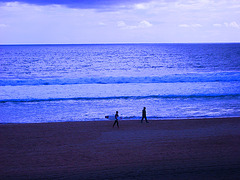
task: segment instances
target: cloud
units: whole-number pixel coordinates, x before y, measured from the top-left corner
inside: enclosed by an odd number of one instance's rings
[[[137,4],[136,3],[134,7],[137,9],[143,9],[143,10],[148,8],[145,4],[141,3]]]
[[[117,26],[123,29],[137,29],[144,28],[148,28],[154,25],[151,24],[151,23],[145,20],[142,21],[141,21],[136,25],[128,25],[123,21],[119,21],[117,24]]]
[[[127,26],[125,22],[123,21],[119,21],[118,23],[117,21],[117,26],[123,28]]]
[[[143,28],[151,27],[153,25],[151,23],[145,20],[141,21],[138,25],[138,27]]]
[[[0,2],[6,2],[4,3],[12,2],[16,2],[29,4],[40,5],[61,5],[66,6],[71,8],[88,9],[107,9],[113,7],[120,7],[125,8],[123,7],[133,5],[139,3],[148,2],[151,0],[0,0]]]
[[[180,24],[179,27],[184,28],[200,28],[203,26],[200,24]]]
[[[107,24],[103,22],[98,22],[98,25],[103,26],[105,26]]]
[[[222,27],[233,28],[240,29],[240,24],[239,24],[235,21],[231,22],[226,22],[222,24],[213,24],[214,27]]]
[[[229,23],[225,22],[224,24],[227,28],[228,27],[240,29],[240,24],[238,24],[238,23],[234,21]]]
[[[179,27],[185,28],[189,28],[190,26],[187,24],[180,24]]]
[[[0,28],[5,28],[9,25],[4,24],[0,24]]]
[[[212,25],[215,27],[222,27],[222,24],[216,24],[218,23]]]

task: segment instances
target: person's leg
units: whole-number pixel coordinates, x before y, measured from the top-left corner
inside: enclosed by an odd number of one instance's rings
[[[116,123],[116,121],[115,119],[113,126],[114,127]]]
[[[145,117],[146,123],[149,123],[147,119],[147,117]]]
[[[143,122],[143,118],[142,116],[141,123]]]
[[[117,126],[119,129],[119,124],[117,119],[116,124],[117,122]]]

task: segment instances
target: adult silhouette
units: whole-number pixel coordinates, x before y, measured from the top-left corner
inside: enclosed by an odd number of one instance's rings
[[[118,111],[116,111],[114,124],[113,123],[113,127],[114,127],[116,123],[118,128],[119,128],[118,117],[119,119]]]
[[[146,107],[144,107],[142,111],[142,115],[141,124],[143,121],[144,118],[147,124],[148,123],[149,123],[146,116]]]

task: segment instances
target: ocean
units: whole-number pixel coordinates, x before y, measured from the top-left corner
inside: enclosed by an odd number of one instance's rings
[[[234,117],[240,117],[240,43],[226,44],[99,44],[77,45],[0,45],[0,123],[32,123],[78,121],[93,121],[106,120],[105,115],[114,115],[117,110],[123,120],[140,120],[142,108],[146,107],[148,119],[157,120],[189,118]]]

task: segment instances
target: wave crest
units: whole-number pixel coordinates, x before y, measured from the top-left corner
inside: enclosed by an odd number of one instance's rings
[[[223,97],[229,98],[240,97],[240,94],[200,94],[196,95],[159,95],[141,96],[123,96],[105,97],[83,97],[65,98],[55,98],[39,99],[35,98],[29,99],[9,99],[3,100],[5,99],[0,100],[0,103],[13,102],[33,102],[50,101],[58,101],[77,100],[101,100],[120,99],[147,99],[149,98],[162,99],[160,98],[165,99],[170,98],[168,99],[175,98],[185,99],[190,98],[225,98]]]
[[[219,73],[197,73],[179,74],[175,74],[162,76],[144,77],[95,77],[87,78],[89,77],[81,78],[47,78],[43,79],[39,78],[33,79],[0,79],[0,86],[14,86],[31,85],[35,86],[42,85],[58,85],[81,84],[112,84],[135,83],[168,83],[191,82],[225,82],[240,81],[240,72],[221,72]]]

